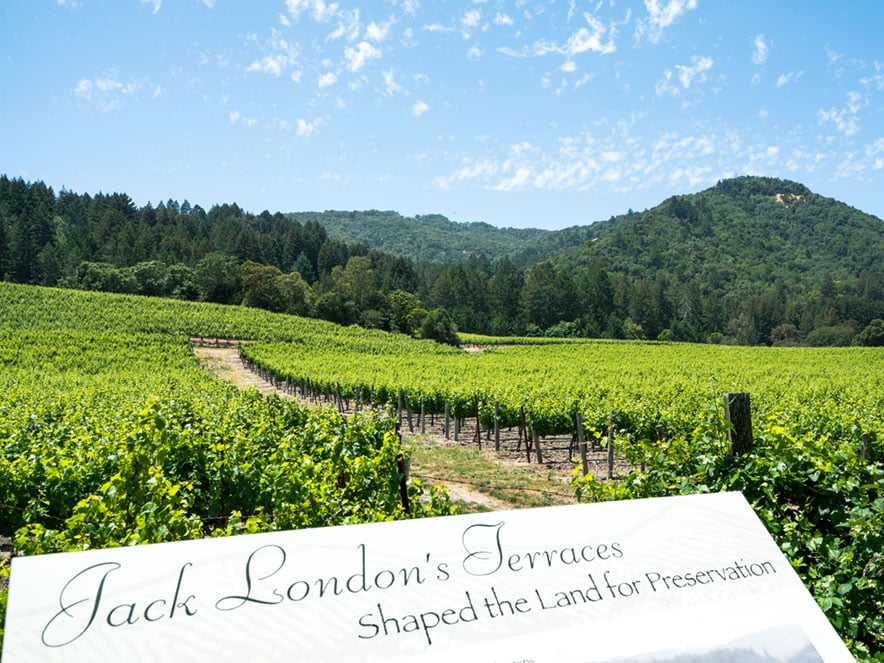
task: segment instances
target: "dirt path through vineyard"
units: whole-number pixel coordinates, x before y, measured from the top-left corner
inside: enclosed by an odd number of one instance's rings
[[[445,447],[454,444],[449,440],[445,440],[441,426],[429,426],[425,434],[419,437],[421,441],[412,460],[412,473],[428,484],[445,484],[452,499],[463,504],[465,510],[502,510],[516,508],[520,504],[501,499],[485,493],[475,487],[472,476],[433,476],[439,468],[427,467],[422,462],[422,451],[428,443]],[[202,368],[218,378],[231,383],[242,389],[253,389],[265,394],[276,392],[283,398],[294,398],[243,365],[235,341],[217,345],[193,338],[193,352]],[[567,486],[562,486],[561,490],[552,501],[559,503],[573,503],[573,499],[567,492]],[[510,461],[485,454],[486,458],[492,459],[505,471]],[[311,407],[321,406],[329,408],[329,403],[310,399],[302,402]],[[465,430],[460,437],[472,440],[475,431]],[[549,469],[539,466],[536,471],[546,473]],[[407,426],[403,426],[404,432],[408,435]]]

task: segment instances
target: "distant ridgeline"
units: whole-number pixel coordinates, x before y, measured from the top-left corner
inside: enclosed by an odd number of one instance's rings
[[[579,336],[745,344],[884,345],[884,221],[814,192],[797,183],[771,178],[743,177],[727,180],[696,194],[671,197],[652,209],[558,231],[496,228],[484,223],[456,223],[438,215],[404,217],[395,212],[247,213],[234,203],[203,207],[173,200],[138,208],[126,194],[79,194],[0,175],[0,278],[7,281],[245,305],[457,343],[456,330],[495,335]]]

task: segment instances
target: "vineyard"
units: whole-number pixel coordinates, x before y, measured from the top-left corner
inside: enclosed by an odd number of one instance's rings
[[[389,413],[409,412],[474,419],[482,431],[514,427],[529,430],[538,449],[549,436],[577,437],[579,419],[589,442],[603,446],[609,433],[630,470],[609,481],[574,469],[573,491],[586,501],[741,489],[858,659],[884,662],[884,353],[874,348],[810,349],[584,341],[495,345],[492,339],[469,339],[490,346],[476,354],[406,337],[236,307],[0,284],[0,536],[13,536],[15,554],[30,554],[258,531],[445,514],[452,510],[442,490],[427,491],[416,478],[406,483],[403,467],[409,452],[401,443]],[[322,393],[360,405],[360,414],[345,419],[332,408],[308,410],[292,401],[235,390],[200,371],[190,349],[190,336],[239,339],[243,359],[294,391]],[[755,448],[744,456],[730,456],[722,407],[723,393],[750,392]]]

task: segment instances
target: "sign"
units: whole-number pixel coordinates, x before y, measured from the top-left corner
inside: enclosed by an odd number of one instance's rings
[[[240,663],[283,661],[447,661],[501,663],[560,663],[703,660],[756,660],[849,661],[853,659],[741,493],[715,494],[603,503],[294,531],[19,558],[12,561],[3,661],[236,661]]]

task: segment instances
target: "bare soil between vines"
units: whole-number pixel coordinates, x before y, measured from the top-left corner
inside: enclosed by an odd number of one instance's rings
[[[569,480],[580,462],[575,460],[577,450],[569,436],[544,437],[541,442],[541,462],[537,462],[535,449],[527,450],[517,428],[500,429],[500,449],[496,450],[491,430],[480,430],[477,438],[475,417],[463,420],[455,438],[452,421],[447,438],[444,431],[444,416],[428,414],[422,422],[419,413],[411,413],[410,417],[403,412],[400,430],[404,436],[446,447],[459,447],[483,452],[484,457],[504,469],[534,472],[552,484],[547,496],[549,502],[563,504],[576,502]],[[299,398],[279,389],[243,364],[239,354],[237,341],[217,341],[210,339],[192,339],[194,353],[201,366],[216,377],[244,389],[253,389],[265,394],[277,392],[281,397],[298,400],[309,407],[337,407],[345,417],[355,413],[354,403],[336,404],[333,398]],[[452,499],[476,505],[485,510],[500,510],[518,508],[520,503],[500,499],[479,490],[467,469],[455,476],[429,476],[421,474],[421,452],[418,446],[413,460],[414,474],[430,484],[445,484]],[[607,476],[607,453],[603,450],[594,450],[587,453],[589,471],[601,480]],[[628,466],[620,458],[615,465],[615,475],[628,471]]]

